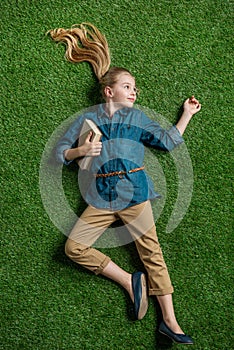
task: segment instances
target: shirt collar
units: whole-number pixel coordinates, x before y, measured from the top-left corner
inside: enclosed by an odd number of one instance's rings
[[[100,118],[104,117],[109,118],[109,115],[106,113],[105,108],[105,103],[101,104],[100,104],[98,108],[98,118]],[[122,117],[128,116],[127,115],[131,110],[131,108],[127,107],[123,107],[125,108],[120,109],[114,113],[116,114],[114,115],[118,114]]]

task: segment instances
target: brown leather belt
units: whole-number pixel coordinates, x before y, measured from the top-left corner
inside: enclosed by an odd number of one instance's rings
[[[117,171],[109,173],[103,174],[95,174],[94,176],[97,178],[103,177],[106,178],[104,177],[119,176],[124,175],[128,173],[132,173],[140,171],[144,169],[145,167],[143,166],[138,168],[137,168],[129,170],[130,171]]]

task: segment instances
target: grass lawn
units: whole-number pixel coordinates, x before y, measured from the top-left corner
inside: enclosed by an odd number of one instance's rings
[[[79,111],[96,103],[95,79],[89,65],[85,63],[77,65],[66,62],[64,58],[64,45],[55,45],[45,33],[50,29],[60,27],[67,28],[76,23],[92,22],[105,34],[111,50],[112,64],[126,67],[134,73],[141,91],[138,103],[162,115],[172,123],[176,122],[180,108],[185,98],[193,94],[202,102],[202,110],[191,122],[184,136],[193,171],[193,191],[190,205],[180,224],[172,231],[166,229],[177,196],[178,182],[177,170],[171,155],[153,151],[145,164],[151,171],[153,158],[159,163],[165,175],[167,192],[164,207],[157,223],[158,234],[175,290],[174,301],[177,317],[184,330],[195,339],[195,350],[231,350],[233,346],[232,330],[233,312],[231,254],[233,249],[231,203],[231,161],[232,149],[233,83],[231,71],[233,64],[233,5],[231,1],[212,0],[190,1],[147,0],[132,1],[120,0],[81,1],[61,0],[7,0],[0,3],[1,19],[1,241],[1,333],[0,350],[144,350],[178,348],[156,332],[159,316],[155,300],[150,298],[148,313],[142,321],[134,322],[131,316],[131,306],[127,295],[118,285],[102,277],[98,277],[77,266],[64,255],[64,243],[66,238],[51,221],[42,203],[39,184],[39,168],[45,147],[52,134],[65,120]],[[132,272],[142,268],[133,243],[124,246],[101,249],[127,271]],[[63,172],[64,191],[74,212],[83,209],[74,169],[66,168]]]

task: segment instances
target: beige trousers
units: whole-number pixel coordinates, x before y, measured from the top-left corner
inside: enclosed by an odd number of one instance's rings
[[[140,258],[143,263],[148,275],[148,285],[149,295],[164,295],[173,293],[173,289],[167,269],[158,240],[150,201],[145,202],[134,206],[132,206],[116,212],[104,209],[97,209],[91,206],[88,206],[76,223],[73,228],[66,243],[65,248],[66,255],[75,262],[94,272],[96,274],[102,273],[102,270],[107,266],[111,259],[100,251],[92,247],[94,243],[109,226],[120,218],[130,233],[134,241]]]

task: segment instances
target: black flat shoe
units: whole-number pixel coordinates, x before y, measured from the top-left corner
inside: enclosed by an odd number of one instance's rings
[[[147,311],[148,307],[148,300],[147,293],[146,278],[144,273],[140,272],[136,272],[132,274],[132,285],[134,297],[134,311],[135,317],[137,320],[141,320],[145,315]]]
[[[164,321],[162,321],[159,327],[159,332],[165,335],[175,342],[177,343],[191,345],[193,344],[193,341],[191,337],[185,334],[179,334],[175,333],[166,325]]]

